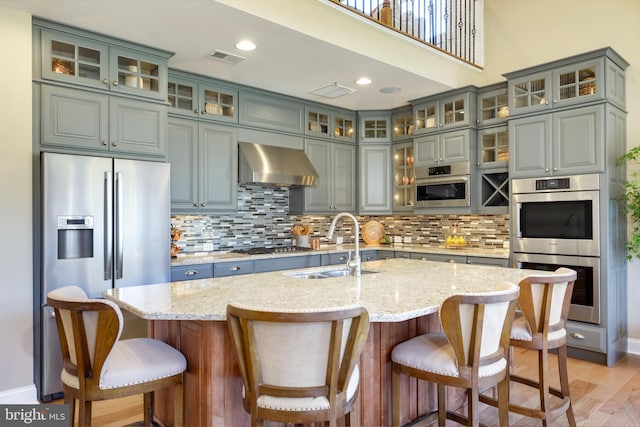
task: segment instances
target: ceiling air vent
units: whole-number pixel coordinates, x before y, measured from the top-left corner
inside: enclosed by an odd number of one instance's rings
[[[335,98],[356,92],[358,90],[343,86],[336,83],[332,84],[328,85],[312,91],[311,93],[328,98]]]
[[[229,64],[234,65],[246,59],[246,58],[241,56],[226,52],[219,50],[214,50],[211,54],[207,56],[210,60],[211,59],[219,61]]]

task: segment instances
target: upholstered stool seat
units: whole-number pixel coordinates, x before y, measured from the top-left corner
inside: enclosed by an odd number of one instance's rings
[[[100,299],[90,299],[80,287],[69,286],[50,291],[46,302],[54,308],[64,363],[61,375],[65,403],[69,404],[71,413],[70,426],[74,425],[76,399],[79,403],[79,426],[91,425],[91,401],[103,400],[144,393],[144,424],[150,426],[153,420],[153,391],[164,387],[175,386],[174,422],[176,426],[184,424],[182,375],[186,368],[186,359],[182,353],[162,341],[150,338],[138,338],[119,340],[123,327],[123,318],[119,307],[111,301]]]

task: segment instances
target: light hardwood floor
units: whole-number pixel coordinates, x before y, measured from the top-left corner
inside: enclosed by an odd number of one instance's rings
[[[568,367],[572,400],[577,424],[581,427],[625,427],[640,426],[640,355],[626,355],[611,368],[601,365],[570,358]],[[119,427],[142,421],[142,395],[137,396],[94,403],[93,416],[93,425],[103,427]],[[513,371],[533,377],[537,376],[537,357],[535,352],[517,348],[514,352],[514,362]],[[531,388],[512,383],[511,390],[512,398],[515,402],[535,405],[538,398],[537,392]],[[516,427],[541,426],[540,420],[525,417],[515,414],[510,414],[510,425]],[[489,426],[497,425],[497,409],[482,404],[481,422]],[[557,387],[557,365],[554,355],[551,360],[553,384]],[[553,421],[553,427],[569,426],[565,415]],[[458,424],[448,422],[446,426]],[[205,426],[188,426],[192,427],[207,427]]]

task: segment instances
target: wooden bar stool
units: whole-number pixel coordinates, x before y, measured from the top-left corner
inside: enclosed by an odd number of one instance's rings
[[[227,309],[228,327],[237,353],[239,369],[243,380],[243,401],[245,410],[251,414],[251,426],[261,426],[267,421],[298,424],[309,423],[327,423],[330,427],[335,427],[340,418],[347,417],[347,425],[359,427],[359,409],[357,399],[360,378],[358,364],[369,330],[369,319],[367,311],[361,307],[334,311],[276,312],[252,310],[229,305]]]
[[[437,384],[438,410],[428,416],[425,425],[429,425],[437,419],[440,426],[445,426],[446,418],[468,426],[478,426],[479,389],[498,386],[498,397],[501,426],[508,426],[508,358],[509,336],[518,294],[518,288],[515,284],[504,282],[499,291],[483,294],[465,294],[452,296],[443,303],[439,313],[444,333],[430,333],[418,336],[397,345],[392,351],[392,418],[393,426],[400,426],[400,374],[406,375]],[[452,386],[466,389],[468,408],[467,417],[447,410],[445,386]]]
[[[531,276],[520,281],[519,309],[513,323],[510,342],[511,346],[536,350],[538,354],[538,380],[510,374],[510,380],[539,389],[540,408],[533,408],[509,403],[509,411],[530,417],[541,419],[543,426],[551,425],[552,420],[563,414],[567,416],[570,426],[575,427],[576,425],[571,403],[567,366],[566,326],[573,288],[577,273],[573,270],[564,267],[556,270],[553,275]],[[556,348],[559,371],[560,389],[550,387],[549,374],[548,351]],[[482,394],[481,401],[496,406],[496,400]],[[552,402],[551,395],[560,398],[559,402]]]

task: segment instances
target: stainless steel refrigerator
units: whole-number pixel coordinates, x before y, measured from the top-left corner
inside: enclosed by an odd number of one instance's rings
[[[40,345],[39,394],[41,401],[57,398],[62,390],[60,379],[62,363],[53,309],[46,305],[46,296],[49,291],[67,285],[81,286],[90,297],[99,298],[105,290],[112,288],[158,283],[170,281],[170,165],[166,163],[51,153],[43,153],[41,160],[41,188],[42,200],[40,292],[40,329],[35,345]]]

